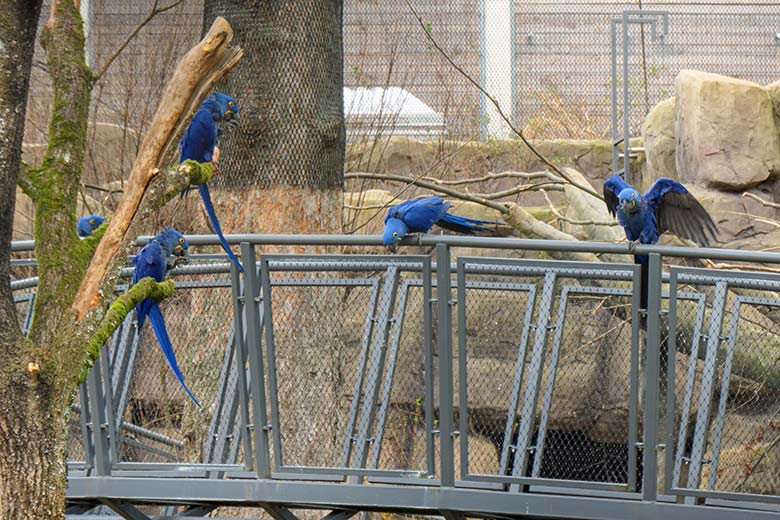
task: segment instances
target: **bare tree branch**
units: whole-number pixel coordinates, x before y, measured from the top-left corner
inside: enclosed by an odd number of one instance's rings
[[[751,198],[757,201],[766,207],[772,207],[770,208],[780,209],[780,204],[766,200],[754,194],[748,192],[744,192],[741,197],[746,197]]]
[[[552,170],[570,184],[602,200],[604,198],[589,186],[585,186],[576,182],[538,151],[528,139],[524,135],[521,129],[517,128],[503,111],[497,100],[477,81],[470,76],[465,70],[455,63],[453,59],[443,49],[434,38],[429,27],[423,20],[414,8],[409,0],[404,0],[425,33],[428,40],[431,44],[445,59],[448,63],[470,83],[480,91],[491,103],[508,126],[523,142],[531,151],[533,154]]]
[[[122,193],[125,191],[123,189],[115,188],[107,188],[97,185],[85,183],[83,186],[84,188],[104,192],[109,194]]]
[[[36,191],[34,182],[32,176],[32,169],[30,165],[23,161],[20,164],[19,174],[17,180],[17,185],[22,191],[26,195],[34,201],[36,198]]]
[[[177,0],[167,6],[163,7],[158,7],[158,1],[155,1],[153,7],[144,20],[140,23],[138,25],[110,57],[102,69],[93,79],[92,83],[93,85],[98,82],[113,63],[140,31],[157,15],[172,9],[183,3],[184,0]]]
[[[467,184],[473,184],[493,180],[505,178],[520,178],[526,180],[532,180],[542,178],[547,178],[550,182],[559,183],[565,182],[562,178],[558,177],[547,171],[526,173],[526,172],[507,171],[499,173],[494,173],[490,172],[485,175],[480,177],[452,180],[443,180],[430,177],[423,177],[423,179],[442,185],[446,185],[455,186]]]
[[[122,244],[128,241],[131,226],[142,207],[142,199],[159,172],[159,167],[168,148],[187,123],[190,114],[211,89],[213,84],[229,72],[242,57],[243,51],[239,48],[229,46],[233,36],[232,29],[224,18],[218,17],[205,37],[180,60],[163,94],[160,104],[141,145],[128,180],[127,187],[106,232],[93,257],[88,270],[74,299],[72,307],[79,321],[97,304],[95,300],[101,286],[105,285],[106,295],[112,286],[114,269],[124,258],[119,252]]]
[[[614,226],[618,225],[618,221],[606,221],[584,220],[579,220],[570,218],[563,215],[556,209],[549,197],[545,189],[540,189],[551,211],[557,219],[574,225],[587,225],[610,226]]]
[[[478,203],[507,215],[509,211],[505,205],[499,204],[487,199],[482,196],[465,193],[443,186],[430,182],[419,179],[393,174],[385,174],[363,173],[354,172],[344,175],[345,179],[372,179],[406,183],[428,189],[445,194],[458,199]]]

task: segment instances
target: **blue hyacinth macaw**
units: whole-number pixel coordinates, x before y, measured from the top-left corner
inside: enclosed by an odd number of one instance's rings
[[[604,199],[611,215],[617,215],[618,221],[623,228],[629,243],[629,250],[632,254],[637,244],[655,244],[664,231],[670,231],[676,235],[696,242],[703,246],[708,246],[717,236],[717,226],[707,212],[690,192],[680,183],[668,178],[658,178],[643,196],[634,187],[625,182],[620,175],[616,174],[605,180],[603,189]],[[641,265],[642,278],[640,295],[642,308],[647,308],[647,282],[649,256],[645,255],[634,255],[635,262]]]
[[[217,124],[224,121],[231,125],[237,125],[239,109],[237,101],[228,95],[218,92],[214,92],[202,103],[185,132],[180,142],[180,163],[186,160],[193,160],[200,163],[214,162],[214,153],[218,132]],[[219,238],[221,245],[229,257],[237,266],[242,273],[243,268],[239,261],[228,245],[225,239],[214,210],[207,184],[203,183],[198,185],[200,195],[212,225]],[[187,188],[181,194],[186,194]]]
[[[383,235],[383,243],[393,250],[408,233],[427,233],[435,224],[442,228],[461,233],[469,234],[491,231],[483,225],[497,225],[501,223],[468,218],[448,213],[450,203],[437,196],[432,196],[424,198],[406,201],[390,208],[385,219],[385,227]]]
[[[185,255],[188,248],[188,243],[184,236],[171,227],[167,227],[156,236],[133,258],[132,263],[134,267],[133,278],[133,285],[146,277],[151,277],[158,282],[163,281],[168,267],[168,257],[173,254],[179,256]],[[140,302],[136,308],[138,327],[138,332],[142,330],[145,318],[148,317],[162,351],[172,371],[187,394],[197,406],[201,406],[185,383],[184,378],[178,365],[159,305],[155,299],[147,298]]]
[[[77,224],[77,232],[79,237],[84,238],[89,236],[104,222],[104,218],[96,214],[92,214],[87,216],[79,218]]]

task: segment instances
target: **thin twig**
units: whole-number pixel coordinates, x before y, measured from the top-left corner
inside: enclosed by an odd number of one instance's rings
[[[551,211],[557,219],[575,225],[585,225],[608,226],[614,226],[619,224],[615,221],[605,221],[583,220],[578,220],[562,215],[555,207],[544,189],[540,189]]]
[[[703,263],[709,268],[727,270],[745,270],[761,272],[776,273],[780,273],[780,268],[775,268],[758,265],[744,265],[725,263],[716,263],[704,258]]]
[[[598,193],[590,187],[584,186],[576,182],[550,161],[536,149],[530,141],[524,136],[523,132],[514,125],[502,109],[499,103],[479,82],[474,79],[458,65],[454,61],[440,46],[434,38],[429,28],[411,4],[410,0],[404,0],[406,4],[419,23],[431,45],[443,56],[448,63],[470,83],[480,91],[491,103],[495,108],[500,116],[508,126],[512,132],[516,134],[531,151],[540,160],[557,174],[570,184],[575,187],[592,195],[600,200],[604,200],[602,195]]]
[[[548,189],[554,191],[563,191],[562,183],[538,183],[534,184],[530,184],[522,185],[498,192],[487,194],[474,194],[488,200],[494,200],[529,191],[534,191]]]
[[[506,178],[520,178],[526,180],[531,180],[540,178],[544,178],[548,179],[552,182],[564,183],[563,179],[559,178],[547,171],[526,173],[527,172],[506,171],[499,173],[494,173],[490,172],[482,177],[451,180],[443,180],[430,177],[424,177],[423,180],[428,180],[437,184],[455,186],[467,184],[472,184],[492,180]]]
[[[509,210],[506,206],[493,202],[479,195],[474,195],[462,192],[430,182],[400,175],[390,174],[358,173],[353,171],[353,173],[345,174],[344,179],[372,179],[406,183],[445,194],[458,199],[477,203],[495,210],[503,214],[508,214]]]
[[[123,193],[124,191],[123,189],[115,188],[107,188],[97,185],[85,183],[83,186],[85,188],[94,190],[104,192],[111,194],[118,193]]]
[[[155,0],[153,7],[147,16],[133,31],[123,42],[108,60],[102,69],[93,79],[92,84],[96,84],[102,77],[112,64],[137,34],[157,15],[172,9],[183,3],[184,0],[177,0],[167,6],[158,9],[158,0]]]
[[[768,201],[752,193],[744,192],[741,197],[748,197],[753,199],[759,202],[764,206],[773,208],[780,209],[780,204],[774,202]]]

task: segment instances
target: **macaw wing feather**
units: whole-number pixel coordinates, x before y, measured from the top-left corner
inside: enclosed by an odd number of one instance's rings
[[[201,405],[194,396],[185,383],[183,375],[178,365],[159,305],[153,299],[146,299],[151,302],[148,309],[148,317],[160,345],[162,351],[170,367],[180,384],[187,394],[200,409]]]
[[[618,196],[621,191],[626,188],[630,188],[631,186],[623,180],[623,179],[618,173],[609,177],[603,184],[603,191],[604,199],[610,215],[615,216],[619,206],[619,200]]]
[[[437,196],[426,197],[426,198],[407,201],[395,207],[396,210],[392,216],[401,220],[408,226],[410,231],[415,232],[428,232],[436,221],[440,219],[446,213],[451,203],[445,201]]]
[[[651,209],[655,212],[659,235],[667,230],[678,236],[692,240],[704,246],[708,246],[717,237],[718,231],[716,224],[708,213],[693,195],[679,182],[666,178],[658,178],[645,195],[646,200]]]
[[[500,225],[500,222],[475,219],[449,213],[445,213],[436,223],[438,226],[451,231],[467,234],[473,234],[477,232],[489,232],[492,230],[484,225]]]
[[[218,237],[223,248],[233,263],[238,267],[239,271],[244,272],[244,269],[238,259],[230,248],[224,236],[214,210],[207,184],[200,184],[198,187],[202,200],[210,221]]]
[[[203,109],[198,111],[195,115],[187,128],[181,141],[179,163],[189,159],[202,163],[211,161],[213,150],[216,143],[216,126],[208,110]]]

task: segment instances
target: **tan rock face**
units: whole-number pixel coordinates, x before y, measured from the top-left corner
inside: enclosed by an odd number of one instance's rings
[[[767,180],[780,172],[780,140],[774,120],[772,102],[768,91],[759,85],[745,81],[696,71],[684,70],[675,79],[676,104],[675,108],[676,170],[681,182],[698,180],[709,186],[729,190],[741,190]]]
[[[675,98],[669,98],[659,103],[648,113],[642,128],[642,133],[645,149],[647,179],[643,179],[642,186],[649,186],[655,178],[666,177],[678,180],[675,161]]]

